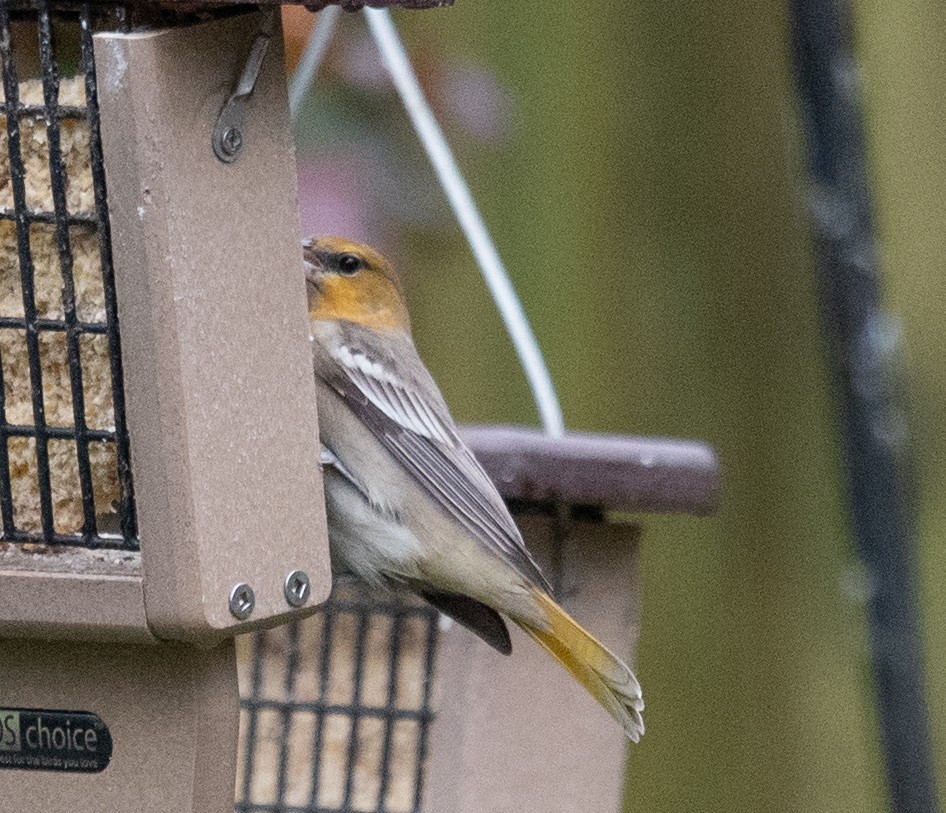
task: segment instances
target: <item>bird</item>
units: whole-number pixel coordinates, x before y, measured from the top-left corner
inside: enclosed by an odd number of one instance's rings
[[[643,701],[639,682],[627,665],[584,629],[558,603],[495,486],[462,439],[440,391],[414,345],[402,278],[382,254],[366,245],[339,237],[313,237],[302,242],[314,368],[332,573],[352,573],[377,590],[408,589],[506,655],[512,650],[506,618],[515,623],[562,665],[616,719],[629,739],[637,743],[644,732]]]

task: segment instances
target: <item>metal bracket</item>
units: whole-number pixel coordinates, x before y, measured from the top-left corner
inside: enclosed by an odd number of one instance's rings
[[[222,108],[214,128],[212,142],[214,153],[219,160],[228,164],[236,160],[244,145],[244,128],[247,104],[253,92],[275,28],[275,11],[269,10],[263,14],[259,33],[255,39],[236,88]]]

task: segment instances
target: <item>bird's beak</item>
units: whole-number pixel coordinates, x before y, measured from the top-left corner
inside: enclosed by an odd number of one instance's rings
[[[303,262],[305,275],[307,282],[318,290],[321,290],[321,285],[325,271],[325,267],[322,259],[315,250],[311,239],[302,241],[303,253]]]
[[[324,266],[318,263],[314,263],[304,259],[304,269],[307,282],[321,289],[321,279],[324,273]]]
[[[303,264],[306,281],[308,304],[310,314],[316,310],[322,297],[323,283],[326,274],[324,263],[314,249],[312,240],[304,240],[302,244],[303,248]]]

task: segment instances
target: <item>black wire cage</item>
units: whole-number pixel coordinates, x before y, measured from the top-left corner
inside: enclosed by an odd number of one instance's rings
[[[0,242],[2,279],[0,313],[0,470],[11,474],[0,479],[0,504],[4,541],[138,550],[124,401],[123,375],[92,43],[92,12],[88,3],[74,12],[53,14],[50,3],[39,3],[31,10],[5,3],[0,4],[0,53],[3,71],[3,146],[0,170]],[[54,43],[60,38],[71,40],[68,57]]]
[[[438,613],[429,605],[393,594],[384,600],[371,596],[364,585],[352,580],[338,584],[325,609],[311,618],[247,638],[238,645],[242,693],[241,736],[237,786],[237,810],[243,813],[334,813],[342,811],[370,811],[374,813],[414,813],[421,809],[430,725],[432,721],[431,695],[438,636]]]

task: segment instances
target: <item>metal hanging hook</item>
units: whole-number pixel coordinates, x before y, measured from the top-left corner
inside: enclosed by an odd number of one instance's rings
[[[212,142],[214,153],[221,162],[230,163],[236,160],[245,143],[245,121],[248,102],[253,92],[272,37],[276,27],[276,10],[269,10],[263,14],[258,35],[255,39],[236,87],[222,108],[214,128]]]

